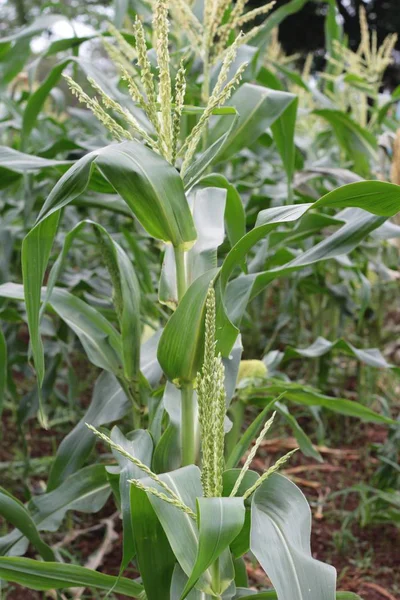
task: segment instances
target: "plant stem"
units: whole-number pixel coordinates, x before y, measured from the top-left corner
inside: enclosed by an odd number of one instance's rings
[[[121,377],[119,377],[118,380],[121,386],[131,403],[132,409],[132,425],[134,429],[141,429],[141,413],[140,408],[137,404],[136,399],[130,385]]]
[[[174,247],[175,258],[176,272],[177,289],[178,295],[178,302],[180,302],[185,294],[187,285],[186,278],[185,255],[184,250],[178,247]]]
[[[196,459],[195,430],[193,392],[193,384],[187,383],[182,385],[181,394],[181,444],[182,466],[190,465],[195,463]],[[184,251],[180,248],[174,248],[175,254],[176,274],[178,297],[178,302],[180,303],[185,293],[187,287]]]
[[[195,463],[196,459],[195,429],[194,414],[193,389],[193,383],[182,385],[181,394],[181,444],[182,466],[186,466]]]

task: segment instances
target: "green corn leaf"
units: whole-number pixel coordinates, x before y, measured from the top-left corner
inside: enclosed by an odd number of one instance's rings
[[[369,164],[370,160],[377,158],[377,141],[373,134],[367,130],[363,128],[348,115],[342,111],[330,109],[323,109],[312,111],[317,115],[321,117],[329,123],[335,134],[339,145],[346,153],[348,159],[354,162],[354,170],[361,175],[367,176],[370,170]]]
[[[121,502],[121,509],[123,525],[123,555],[120,567],[120,575],[126,569],[135,552],[134,538],[131,519],[130,484],[127,482],[131,479],[138,479],[144,474],[141,470],[124,456],[112,449],[113,454],[118,463],[120,469],[119,480],[119,487]],[[132,431],[126,438],[116,425],[111,432],[111,436],[112,441],[120,445],[131,455],[137,458],[143,463],[150,467],[153,448],[151,436],[147,431],[141,430]]]
[[[391,217],[397,214],[400,210],[400,186],[394,184],[381,181],[360,181],[339,187],[325,195],[313,204],[314,208],[322,207],[342,208],[353,207],[357,207],[376,215],[383,217]]]
[[[11,48],[11,43],[7,48],[7,44],[2,45],[0,40],[0,89],[6,88],[9,83],[13,81],[16,76],[21,72],[29,58],[31,51],[29,39],[22,39],[18,41]],[[2,52],[3,49],[4,55]]]
[[[337,413],[361,419],[367,422],[383,423],[391,425],[397,422],[383,415],[378,414],[368,407],[356,402],[341,398],[337,398],[324,395],[311,387],[299,384],[271,379],[267,385],[252,390],[248,390],[249,394],[250,402],[259,406],[263,406],[271,401],[269,399],[285,391],[285,398],[298,404],[303,404],[309,406],[322,406],[327,409]]]
[[[42,385],[45,371],[42,340],[40,336],[39,325],[40,321],[39,317],[41,286],[49,259],[54,237],[58,226],[58,214],[53,214],[51,217],[40,223],[32,230],[24,240],[22,246],[22,268],[27,312],[30,337],[30,343],[38,379],[39,388]]]
[[[244,148],[254,143],[280,116],[295,99],[295,94],[269,89],[253,84],[245,83],[234,93],[228,103],[238,111],[239,117],[217,158],[219,161],[228,159]],[[224,117],[219,117],[210,133],[210,144],[212,144],[223,135],[225,128]]]
[[[27,154],[5,146],[0,146],[0,162],[1,166],[17,173],[21,173],[40,170],[55,167],[64,167],[71,165],[71,161],[55,160]]]
[[[73,510],[86,513],[95,513],[103,507],[111,492],[104,466],[100,465],[91,465],[75,473],[63,481],[61,485],[53,491],[34,498],[28,503],[27,509],[31,515],[38,531],[57,531],[68,510]],[[11,552],[24,553],[27,546],[26,539],[21,531],[15,530],[0,538],[0,555]]]
[[[42,108],[52,89],[56,86],[60,79],[63,71],[68,65],[71,62],[72,58],[67,58],[53,67],[43,83],[41,84],[29,98],[23,115],[22,128],[23,143],[25,144],[36,123],[37,119]]]
[[[269,577],[277,593],[278,600],[331,600],[335,599],[336,572],[333,567],[313,559],[310,548],[311,512],[306,499],[297,486],[281,475],[275,473],[262,484],[254,494],[252,501],[251,538],[251,550]]]
[[[26,237],[23,243],[22,257],[25,291],[33,357],[37,368],[39,384],[43,382],[44,370],[43,351],[39,333],[40,288],[57,228],[59,210],[78,196],[87,188],[92,171],[95,165],[120,195],[151,235],[180,247],[190,246],[196,238],[196,234],[191,214],[183,189],[183,184],[176,170],[160,157],[139,143],[133,142],[126,142],[119,144],[115,144],[89,154],[80,159],[58,182],[45,203],[37,224]]]
[[[250,509],[246,506],[245,517],[243,526],[237,536],[232,541],[230,545],[231,552],[235,559],[240,558],[250,550],[250,538],[251,516]],[[223,472],[223,496],[228,496],[230,495],[241,472],[241,469],[229,469]],[[259,474],[249,468],[245,474],[236,493],[236,497],[241,497],[259,478]]]
[[[199,528],[199,541],[197,557],[192,572],[181,596],[181,600],[185,598],[203,573],[217,560],[239,533],[244,523],[245,511],[243,498],[197,498],[197,505]],[[218,581],[218,589],[213,588],[215,593],[221,595],[229,586],[233,578],[233,572],[228,579]],[[213,581],[212,586],[217,585]]]
[[[294,139],[298,104],[298,100],[296,97],[286,108],[276,121],[271,126],[272,133],[276,146],[281,157],[288,182],[288,191],[291,196],[291,188],[295,167],[295,151],[296,151]],[[290,196],[288,201],[292,201]]]
[[[43,591],[57,589],[65,589],[80,586],[104,590],[108,591],[112,589],[116,593],[122,594],[134,598],[139,598],[143,591],[143,587],[139,584],[126,578],[119,578],[103,574],[88,568],[67,564],[52,562],[41,562],[26,558],[18,558],[0,557],[0,577],[4,580],[20,584],[25,588]]]
[[[164,372],[171,381],[178,380],[182,382],[192,382],[199,371],[203,360],[204,340],[204,321],[206,297],[210,283],[218,271],[214,269],[207,272],[194,281],[185,294],[177,309],[167,323],[161,336],[158,348],[158,360]]]
[[[167,426],[163,432],[159,441],[154,451],[153,460],[153,467],[156,473],[161,473],[171,471],[180,467],[181,461],[181,391],[172,384],[171,382],[167,381],[164,392],[163,399],[163,407],[168,416],[169,421]]]
[[[191,575],[198,556],[199,540],[199,530],[194,520],[180,509],[152,495],[147,494],[152,506],[163,528],[176,559],[188,578]],[[169,473],[161,474],[160,478],[176,493],[183,503],[196,512],[196,499],[202,497],[202,488],[200,478],[200,471],[197,466],[192,465]],[[221,580],[226,580],[235,577],[230,553],[226,551],[220,561]],[[206,593],[211,593],[211,574],[208,569],[196,583],[196,587]],[[140,481],[163,492],[152,480],[147,478]]]
[[[70,475],[79,469],[86,461],[95,444],[95,438],[85,423],[89,423],[97,428],[105,424],[116,421],[126,415],[132,406],[114,375],[105,371],[99,377],[95,383],[91,402],[83,417],[62,441],[57,450],[55,458],[50,471],[47,487],[48,493],[56,488]]]
[[[81,342],[91,362],[97,366],[115,374],[122,374],[122,359],[121,336],[112,325],[101,313],[79,298],[60,288],[53,288],[49,305],[74,332]],[[25,298],[23,285],[8,283],[0,286],[0,297],[5,297],[23,301]],[[40,291],[42,300],[46,300],[47,289],[43,287]]]
[[[226,191],[220,188],[208,187],[194,190],[189,199],[197,234],[197,238],[195,243],[186,254],[186,279],[188,287],[196,279],[208,271],[217,267],[217,249],[223,243],[225,235],[224,222],[224,217],[226,201]],[[174,251],[169,244],[165,251],[159,287],[159,301],[173,308],[178,305],[178,295],[176,279],[176,271]]]
[[[332,342],[320,336],[308,348],[294,348],[288,345],[281,360],[286,361],[296,357],[307,358],[317,358],[325,355],[333,351],[337,350],[347,355],[354,357],[361,362],[371,367],[387,369],[392,369],[395,373],[400,374],[400,369],[392,364],[388,363],[378,348],[369,348],[361,349],[357,348],[350,343],[343,339],[339,339]]]
[[[278,594],[273,590],[261,592],[256,592],[249,595],[247,593],[253,590],[238,589],[237,592],[240,592],[235,596],[235,600],[254,600],[278,600]],[[350,592],[338,591],[340,592],[336,592],[335,599],[338,600],[363,600],[361,597],[354,593]]]
[[[167,537],[150,501],[145,492],[132,485],[130,487],[132,527],[135,541],[136,557],[146,594],[147,600],[170,600],[170,587],[176,560]],[[154,565],[158,565],[156,577],[154,570]]]
[[[140,293],[139,284],[133,267],[127,255],[120,245],[116,243],[106,230],[100,225],[90,220],[86,220],[79,223],[66,235],[63,247],[49,275],[46,295],[44,305],[50,303],[52,291],[58,279],[66,257],[75,238],[86,225],[92,226],[96,234],[106,266],[109,272],[114,290],[114,302],[121,329],[121,339],[124,369],[124,374],[127,380],[137,385],[139,374],[141,325],[140,320]]]
[[[0,486],[0,514],[6,521],[15,527],[28,539],[41,555],[44,560],[48,561],[52,561],[56,560],[53,550],[41,539],[35,523],[27,510],[21,502],[15,498]]]
[[[225,219],[227,234],[232,247],[246,234],[246,216],[241,198],[235,187],[222,175],[217,173],[206,175],[198,181],[198,185],[202,187],[218,187],[226,190]]]

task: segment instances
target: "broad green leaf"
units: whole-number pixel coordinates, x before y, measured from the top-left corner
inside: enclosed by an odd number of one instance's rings
[[[101,313],[79,298],[60,288],[55,288],[52,293],[50,304],[55,311],[74,332],[81,342],[87,354],[90,361],[97,366],[119,375],[122,369],[121,344],[121,336],[110,323]]]
[[[245,511],[243,498],[205,498],[199,497],[197,501],[197,505],[199,529],[199,541],[197,557],[192,572],[180,599],[184,600],[202,574],[217,560],[239,533],[244,523]],[[222,579],[212,583],[213,591],[220,596],[227,588],[232,581],[232,576],[226,582]]]
[[[171,381],[178,380],[182,382],[192,382],[199,371],[203,360],[204,336],[204,324],[205,304],[209,286],[218,271],[214,269],[204,274],[194,281],[185,294],[177,309],[167,323],[161,336],[158,348],[158,360],[165,374]]]
[[[246,506],[245,516],[243,526],[240,531],[230,544],[230,548],[233,555],[236,559],[240,558],[250,550],[250,532],[251,518],[250,509]],[[232,491],[237,479],[241,473],[241,469],[229,469],[223,472],[223,496],[229,496]],[[248,468],[239,486],[236,497],[241,497],[259,478],[259,474]]]
[[[50,92],[57,84],[63,71],[71,61],[71,58],[67,58],[56,65],[51,69],[45,80],[30,96],[25,108],[23,116],[22,131],[23,140],[26,144],[27,139],[35,125],[39,114]]]
[[[185,248],[192,245],[196,237],[193,221],[178,172],[162,158],[141,144],[134,142],[123,142],[92,152],[81,159],[59,180],[47,200],[42,210],[37,224],[26,237],[23,243],[22,258],[26,301],[33,356],[38,372],[39,385],[43,382],[44,368],[43,351],[38,329],[39,325],[40,290],[57,227],[59,209],[73,200],[87,188],[92,171],[95,165],[120,195],[148,232],[155,237]]]
[[[7,52],[7,45],[0,46],[0,88],[5,88],[22,70],[28,60],[31,51],[30,48],[30,43],[28,39],[21,39],[15,43],[13,47],[10,46]],[[4,48],[4,54],[1,53],[1,48]]]
[[[48,493],[57,487],[70,475],[79,469],[86,461],[95,444],[95,438],[90,430],[86,426],[86,422],[98,428],[102,425],[121,419],[132,408],[131,404],[114,375],[105,371],[100,375],[95,384],[91,402],[85,414],[78,423],[62,441],[57,450],[55,458],[50,471],[47,487]]]
[[[92,226],[101,250],[102,257],[109,272],[114,291],[113,298],[118,319],[120,323],[124,373],[127,380],[137,387],[139,376],[141,327],[140,318],[140,293],[139,284],[131,262],[123,249],[113,239],[104,227],[90,220],[86,220],[78,223],[65,237],[62,250],[50,272],[48,280],[46,297],[43,305],[50,303],[53,289],[58,279],[67,255],[75,238],[86,225]]]
[[[228,103],[238,111],[239,117],[232,131],[219,154],[216,160],[225,160],[231,157],[242,149],[254,143],[280,116],[296,97],[289,93],[265,88],[254,84],[245,83],[234,93]],[[224,117],[219,117],[215,123],[210,133],[210,145],[222,136],[225,129]]]
[[[339,144],[342,149],[346,152],[348,160],[354,161],[354,170],[361,175],[367,176],[369,172],[369,162],[372,158],[376,159],[377,155],[377,142],[374,136],[367,130],[363,128],[357,123],[347,114],[338,110],[326,109],[314,110],[313,113],[321,117],[328,122],[333,129]]]
[[[199,533],[196,522],[180,509],[148,493],[149,500],[162,526],[176,559],[185,573],[189,577],[192,572],[197,557]],[[184,504],[196,512],[196,499],[202,496],[202,488],[200,478],[200,471],[197,466],[193,465],[160,475],[161,479],[175,492]],[[201,578],[198,585],[199,589],[210,589],[211,577],[208,573]],[[162,491],[153,481],[147,478],[141,482]]]
[[[21,502],[15,498],[0,486],[0,514],[6,521],[15,527],[28,539],[41,555],[44,560],[49,561],[55,561],[55,556],[53,551],[41,538],[35,524],[30,514]]]
[[[395,424],[393,420],[377,413],[360,403],[341,398],[337,398],[324,395],[320,393],[312,387],[294,383],[281,381],[277,379],[269,379],[268,384],[259,388],[255,388],[247,390],[251,398],[250,402],[259,406],[263,406],[272,398],[285,391],[285,398],[298,404],[303,404],[309,406],[322,406],[327,409],[347,416],[351,416],[369,422]]]
[[[75,473],[63,481],[59,487],[48,493],[32,498],[27,507],[38,530],[43,531],[57,531],[68,510],[89,513],[95,513],[103,507],[111,492],[104,466],[100,465],[91,465]],[[0,538],[0,556],[6,552],[10,554],[24,553],[27,545],[24,537],[17,529],[7,535]]]
[[[277,594],[274,590],[262,592],[253,592],[253,590],[240,590],[240,592],[235,596],[235,600],[238,600],[240,597],[240,600],[277,600],[278,598]],[[338,591],[335,596],[336,600],[363,600],[361,597],[354,593],[350,592],[342,592]],[[249,591],[251,593],[248,595]]]
[[[313,208],[319,208],[320,206],[338,208],[357,207],[376,215],[384,217],[391,217],[397,214],[400,210],[400,186],[391,183],[380,181],[360,181],[339,187],[325,195],[313,204]]]
[[[188,580],[188,578],[178,563],[177,562],[174,569],[172,578],[170,595],[168,596],[168,600],[179,600]],[[204,600],[204,595],[201,591],[194,588],[187,596],[187,600]]]
[[[317,358],[325,355],[333,351],[337,350],[354,357],[361,362],[375,368],[392,369],[400,375],[400,368],[388,363],[378,348],[371,348],[359,349],[343,339],[339,339],[332,342],[320,336],[308,348],[295,348],[288,346],[285,350],[283,357],[283,361],[298,357]]]
[[[179,173],[161,157],[140,143],[130,141],[110,145],[92,152],[81,159],[61,178],[49,196],[39,216],[39,222],[67,204],[85,190],[89,183],[91,172],[95,165],[114,189],[123,199],[150,235],[166,242],[171,242],[174,246],[187,248],[191,246],[197,237]]]
[[[205,176],[199,180],[198,185],[202,187],[218,187],[226,190],[225,220],[227,233],[231,246],[235,245],[243,236],[246,232],[246,216],[241,198],[235,187],[222,175],[217,173],[213,173]]]
[[[181,391],[170,382],[168,380],[165,387],[162,403],[169,420],[154,451],[153,460],[153,469],[158,473],[168,472],[177,469],[181,466]]]
[[[176,559],[187,576],[190,577],[197,559],[199,538],[199,530],[195,521],[180,509],[148,493],[149,499],[162,525]],[[192,465],[169,473],[160,474],[160,477],[192,511],[196,512],[196,500],[203,496],[200,478],[200,471],[197,466]],[[233,580],[234,576],[232,561],[229,551],[225,551],[220,558],[220,572],[221,580]],[[211,574],[208,569],[197,582],[196,587],[206,593],[211,593]],[[141,480],[144,484],[162,491],[155,482],[147,478]]]
[[[12,171],[19,173],[34,171],[53,167],[57,167],[71,164],[71,161],[55,160],[27,154],[5,146],[0,146],[0,165]]]
[[[101,313],[79,298],[60,288],[54,288],[51,297],[50,306],[74,332],[81,342],[89,358],[96,366],[117,374],[122,374],[121,336],[106,318]],[[5,297],[17,300],[24,300],[24,287],[18,284],[8,283],[0,286],[0,297]],[[41,288],[40,292],[42,300],[45,300],[47,292],[46,288]]]
[[[298,487],[283,476],[275,473],[264,482],[255,492],[252,501],[251,540],[251,550],[269,577],[277,593],[279,600],[335,600],[336,572],[333,567],[316,560],[312,556],[310,546],[311,522],[311,512],[306,499]]]
[[[272,133],[276,146],[281,157],[288,182],[288,191],[290,195],[288,200],[292,202],[291,193],[291,187],[295,166],[295,145],[294,140],[298,103],[298,99],[297,98],[290,103],[279,117],[271,126]]]
[[[178,508],[152,495],[148,494],[149,499],[164,530],[174,554],[177,560],[187,576],[190,576],[196,561],[199,535],[197,525],[191,517]],[[197,466],[193,465],[173,471],[169,473],[161,474],[160,478],[175,492],[184,503],[196,513],[196,498],[203,496],[200,478],[200,471]],[[149,479],[142,479],[141,482],[157,489],[157,484]]]
[[[164,530],[145,492],[131,485],[130,489],[131,505],[131,516],[136,552],[136,558],[148,600],[170,600],[170,586],[174,567],[177,563]],[[154,569],[157,564],[157,577]]]
[[[141,478],[143,472],[129,460],[116,451],[112,450],[114,457],[117,461],[120,469],[119,478],[119,486],[121,502],[121,508],[123,524],[123,556],[120,568],[120,574],[125,570],[135,553],[134,538],[131,521],[130,484],[128,483],[129,479]],[[149,432],[142,430],[138,430],[131,432],[126,438],[116,425],[112,430],[110,436],[113,441],[121,446],[131,455],[137,458],[143,463],[150,467],[153,445]]]
[[[45,371],[42,340],[40,336],[39,325],[40,296],[42,283],[49,258],[55,234],[58,224],[58,214],[54,214],[48,219],[38,224],[34,229],[24,240],[22,246],[22,267],[25,295],[27,315],[30,335],[30,343],[37,373],[39,387],[42,385]]]
[[[26,558],[16,558],[0,557],[0,577],[4,580],[20,584],[25,588],[42,591],[69,588],[80,586],[104,590],[108,591],[112,589],[116,593],[122,594],[134,598],[139,598],[143,590],[141,585],[126,578],[118,578],[95,571],[91,569],[70,564],[42,562]]]
[[[7,358],[7,347],[5,338],[1,326],[0,329],[0,418],[1,416],[4,404],[5,396],[7,388],[7,367],[8,363]]]
[[[224,222],[224,215],[226,200],[226,191],[219,188],[208,187],[195,190],[188,199],[193,213],[193,218],[197,233],[197,238],[195,243],[186,254],[185,260],[187,285],[190,286],[193,281],[208,271],[217,267],[217,249],[223,243],[225,235]],[[159,287],[159,301],[175,309],[178,303],[178,295],[176,279],[176,271],[174,249],[168,244],[165,251]]]

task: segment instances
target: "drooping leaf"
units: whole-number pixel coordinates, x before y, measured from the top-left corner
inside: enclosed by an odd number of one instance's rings
[[[267,403],[269,403],[271,398],[275,397],[285,391],[285,398],[290,401],[308,406],[322,406],[327,409],[337,413],[361,419],[367,422],[393,424],[396,422],[383,415],[378,414],[368,407],[356,402],[341,398],[337,398],[324,395],[320,393],[312,387],[290,382],[284,382],[277,379],[269,379],[267,385],[252,390],[248,390],[249,394],[250,402],[262,407]]]
[[[269,577],[277,593],[279,600],[335,600],[336,572],[333,567],[316,560],[312,556],[310,546],[311,520],[311,512],[306,499],[297,486],[281,475],[274,473],[255,492],[252,501],[251,540],[251,550]]]
[[[111,492],[104,466],[100,465],[91,465],[80,470],[64,480],[60,486],[51,492],[33,498],[27,506],[38,531],[57,531],[68,510],[89,513],[96,512],[103,507]],[[15,530],[0,538],[0,555],[9,554],[21,554],[25,552],[27,544],[24,540],[24,535],[17,530]]]
[[[18,558],[0,557],[0,577],[5,580],[19,584],[27,588],[42,591],[57,589],[65,589],[78,586],[89,587],[108,591],[112,589],[116,593],[139,599],[143,589],[141,585],[127,578],[118,578],[95,571],[91,569],[70,564],[51,562],[42,562],[26,558]]]
[[[22,254],[25,293],[33,357],[37,366],[39,383],[43,382],[44,368],[43,351],[39,333],[40,289],[56,232],[59,210],[83,192],[88,186],[94,164],[123,199],[149,233],[159,239],[170,242],[179,247],[191,246],[196,238],[196,234],[191,214],[183,189],[183,184],[176,170],[163,159],[144,146],[136,142],[123,142],[94,151],[80,159],[57,183],[47,200],[42,210],[37,224],[26,237],[23,243]]]
[[[283,362],[297,357],[316,358],[323,356],[333,351],[337,350],[346,354],[354,357],[361,362],[375,368],[391,369],[400,375],[400,369],[394,365],[388,363],[378,348],[357,348],[350,343],[343,339],[339,339],[332,342],[320,336],[312,344],[306,348],[295,348],[288,346],[285,350],[283,357]]]
[[[15,527],[28,539],[41,555],[44,560],[49,561],[55,561],[55,556],[53,550],[41,538],[32,517],[22,503],[1,487],[0,490],[0,514],[6,521]]]

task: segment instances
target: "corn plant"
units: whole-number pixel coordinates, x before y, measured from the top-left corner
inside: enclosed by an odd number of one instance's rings
[[[61,442],[51,469],[46,492],[23,505],[5,490],[0,489],[0,512],[16,529],[0,539],[0,578],[40,590],[87,586],[148,600],[268,598],[283,600],[347,600],[357,596],[336,591],[336,569],[313,558],[310,547],[311,514],[306,499],[294,483],[277,472],[291,457],[291,451],[260,476],[250,468],[259,446],[278,415],[286,418],[288,402],[325,407],[336,412],[390,424],[393,420],[345,399],[336,400],[293,382],[265,378],[264,362],[249,365],[247,383],[239,394],[239,412],[232,402],[242,353],[241,330],[248,305],[274,281],[350,252],[400,210],[400,186],[380,180],[357,181],[331,190],[310,202],[294,200],[295,133],[298,99],[296,94],[254,83],[249,62],[240,58],[265,46],[265,35],[299,3],[291,2],[260,26],[243,35],[239,29],[272,6],[245,13],[245,2],[205,1],[202,17],[185,2],[156,0],[153,9],[153,49],[144,23],[137,17],[131,36],[110,27],[102,43],[117,68],[121,89],[89,75],[90,91],[67,74],[70,90],[93,114],[114,140],[84,153],[57,181],[22,245],[23,285],[8,282],[0,286],[1,297],[25,303],[38,390],[35,405],[42,426],[49,424],[45,390],[48,373],[42,337],[47,310],[57,315],[79,340],[90,362],[101,371],[86,415]],[[123,553],[119,578],[62,562],[60,555],[39,535],[41,530],[56,531],[68,509],[97,512],[113,493],[123,521]],[[285,201],[257,211],[249,228],[239,193],[228,178],[236,159],[245,164],[247,150],[269,130],[286,176]],[[107,271],[112,300],[102,291],[103,304],[71,293],[60,284],[68,254],[84,231],[88,230]],[[72,214],[73,226],[63,237],[56,260],[48,268],[62,218],[79,198],[99,190],[109,198],[106,207],[128,217],[128,225],[109,232],[104,223]],[[274,589],[254,594],[247,582],[243,556],[251,550],[269,577]],[[141,234],[163,265],[155,286],[137,242]],[[97,438],[111,448],[114,464],[85,464]],[[241,406],[254,396],[263,410],[242,435]],[[274,254],[261,269],[253,268],[249,259],[265,240]],[[104,428],[127,415],[131,429],[126,436],[116,425],[110,431]],[[43,560],[22,558],[29,541]],[[135,580],[121,576],[133,560],[139,574]],[[29,153],[11,153],[15,163],[22,165]],[[175,49],[167,32],[181,31]],[[154,303],[157,292],[158,310],[148,308],[149,295]],[[6,350],[1,337],[0,350],[5,364]],[[144,340],[145,325],[152,335]]]

